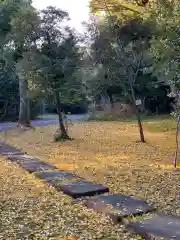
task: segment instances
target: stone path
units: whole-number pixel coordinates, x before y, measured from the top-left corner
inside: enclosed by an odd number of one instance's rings
[[[86,206],[96,211],[104,214],[107,215],[115,221],[117,222],[122,220],[122,219],[131,215],[139,215],[150,212],[154,211],[153,207],[149,206],[147,202],[143,200],[137,199],[133,197],[127,196],[120,194],[112,194],[114,195],[109,195],[105,196],[101,195],[97,197],[88,199],[85,203]]]
[[[135,222],[134,223],[130,223],[128,226],[129,229],[132,229],[138,234],[145,238],[143,239],[148,239],[159,240],[161,236],[161,239],[174,240],[179,240],[180,238],[180,217],[175,216],[171,216],[163,214],[164,213],[160,213],[155,215],[149,219]]]
[[[11,155],[17,155],[22,154],[21,150],[15,148],[4,143],[0,143],[0,155],[4,156]]]
[[[155,213],[153,207],[149,205],[146,201],[129,196],[127,196],[120,194],[110,194],[108,187],[98,184],[90,182],[74,174],[64,171],[59,170],[54,166],[43,162],[36,158],[27,155],[20,150],[3,143],[0,146],[0,155],[7,156],[8,160],[19,165],[29,172],[34,174],[45,181],[50,185],[70,196],[74,198],[81,198],[86,197],[82,203],[87,207],[110,217],[113,221],[117,223],[122,220],[128,229],[143,237],[146,240],[151,239],[158,240],[162,239],[167,240],[180,240],[180,217],[167,215],[162,213]],[[142,215],[140,220],[132,218],[138,215]],[[127,217],[129,217],[130,221],[123,221]],[[146,213],[154,212],[151,216]]]

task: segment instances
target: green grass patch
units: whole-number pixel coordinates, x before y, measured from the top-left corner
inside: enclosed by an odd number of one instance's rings
[[[87,121],[114,121],[131,122],[135,122],[137,119],[136,115],[133,115],[129,117],[121,117],[113,114],[103,113],[98,113],[94,116],[92,116],[87,119]],[[141,114],[141,118],[142,120],[147,122],[150,121],[154,121],[169,120],[173,120],[173,117],[170,115],[155,115],[149,116]]]
[[[173,119],[167,119],[151,122],[152,121],[146,122],[144,123],[144,127],[148,130],[152,132],[164,132],[175,131],[176,129],[176,120],[172,118]]]
[[[141,118],[144,128],[151,132],[162,132],[175,131],[176,129],[176,119],[169,115],[158,115],[151,116],[141,115]],[[105,122],[112,121],[126,123],[132,123],[136,124],[137,122],[137,117],[134,115],[130,117],[120,117],[109,114],[97,114],[96,116],[92,117],[90,117],[87,121],[101,122]]]

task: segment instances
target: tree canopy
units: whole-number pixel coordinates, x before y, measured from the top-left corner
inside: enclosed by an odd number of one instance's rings
[[[1,67],[0,73],[2,86],[5,82],[5,89],[9,88],[8,83],[16,88],[16,103],[20,97],[19,124],[30,124],[30,112],[29,107],[34,99],[38,101],[50,101],[56,105],[59,116],[61,132],[63,124],[61,113],[63,104],[78,101],[90,103],[100,98],[103,94],[109,97],[112,107],[115,100],[130,104],[139,118],[141,112],[158,112],[171,110],[170,98],[166,95],[175,87],[179,89],[179,17],[180,4],[178,0],[169,1],[165,0],[154,1],[150,0],[132,0],[128,1],[118,0],[90,0],[91,20],[85,24],[87,30],[83,36],[79,34],[68,25],[70,15],[66,11],[50,6],[40,12],[32,7],[31,1],[15,0],[2,1],[0,7],[0,13],[2,17],[0,23],[0,47],[1,55],[0,59]],[[136,105],[137,100],[141,100],[141,107]],[[1,98],[5,102],[5,98],[3,94]],[[154,107],[150,107],[152,102]]]

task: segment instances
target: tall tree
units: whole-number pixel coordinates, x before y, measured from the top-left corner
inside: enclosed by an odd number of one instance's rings
[[[77,90],[75,79],[74,75],[75,75],[78,65],[80,61],[80,54],[79,49],[77,45],[77,40],[75,34],[64,24],[69,18],[68,13],[59,9],[53,7],[49,7],[41,12],[41,23],[40,38],[41,40],[38,46],[32,51],[26,54],[25,56],[27,60],[26,65],[27,69],[29,69],[29,74],[38,86],[44,91],[47,96],[52,96],[54,101],[56,105],[59,121],[59,130],[60,136],[56,139],[70,139],[66,128],[64,124],[62,110],[62,105],[63,101],[69,97],[72,93],[72,91]]]
[[[118,89],[121,89],[121,92],[132,105],[136,114],[138,120],[138,124],[140,132],[140,137],[142,142],[145,142],[144,134],[140,117],[140,110],[137,104],[137,100],[141,97],[137,93],[137,87],[139,84],[139,77],[140,73],[144,71],[148,67],[150,63],[146,53],[149,46],[149,42],[151,34],[149,28],[140,20],[135,19],[130,21],[126,23],[126,25],[119,26],[114,23],[112,27],[112,19],[107,18],[98,25],[97,26],[97,31],[93,31],[91,50],[91,56],[94,61],[98,67],[98,71],[102,76],[101,78],[99,74],[98,82],[96,76],[96,82],[94,82],[98,90],[107,92],[108,89],[114,86]]]
[[[37,32],[39,25],[39,18],[37,13],[33,7],[28,3],[27,4],[23,4],[22,6],[16,14],[14,14],[11,20],[11,25],[12,29],[11,32],[11,36],[14,46],[15,50],[14,59],[16,63],[16,71],[19,78],[19,83],[20,103],[19,120],[19,124],[25,126],[30,126],[30,110],[29,106],[28,85],[28,80],[26,77],[25,71],[23,68],[23,54],[28,51],[32,48],[32,46],[36,44],[37,36]]]
[[[38,15],[35,10],[31,5],[31,0],[18,0],[14,1],[8,0],[2,3],[0,7],[0,12],[3,17],[1,23],[0,21],[1,26],[0,35],[0,41],[1,51],[3,51],[3,47],[7,45],[9,47],[14,51],[14,61],[16,64],[16,72],[19,78],[20,107],[19,116],[19,125],[30,125],[29,103],[28,96],[28,80],[24,78],[25,73],[21,66],[21,62],[23,61],[23,53],[29,50],[34,43],[36,38],[35,33],[39,23]]]
[[[174,161],[174,166],[177,167],[178,153],[178,135],[180,119],[180,94],[179,96],[180,88],[180,27],[179,29],[180,23],[180,2],[177,0],[169,1],[165,0],[163,1],[159,1],[159,5],[157,6],[156,11],[152,12],[151,17],[154,21],[154,25],[158,30],[158,34],[153,38],[151,52],[154,58],[154,71],[157,77],[161,80],[165,80],[171,87],[172,92],[171,96],[175,98],[174,114],[177,120],[176,139],[176,151]]]
[[[12,51],[8,47],[3,49],[3,53],[0,57],[0,86],[1,90],[0,99],[0,121],[9,120],[17,120],[18,109],[19,103],[18,82],[18,79],[15,72],[15,63],[13,62],[12,55]]]

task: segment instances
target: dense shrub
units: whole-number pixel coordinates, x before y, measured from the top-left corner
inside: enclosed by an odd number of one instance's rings
[[[67,113],[76,114],[82,114],[87,113],[88,109],[87,110],[87,105],[86,105],[82,103],[70,103],[68,104],[63,104],[61,105],[62,111],[66,113],[67,115]],[[47,104],[45,108],[47,113],[57,113],[56,107],[55,104]]]

